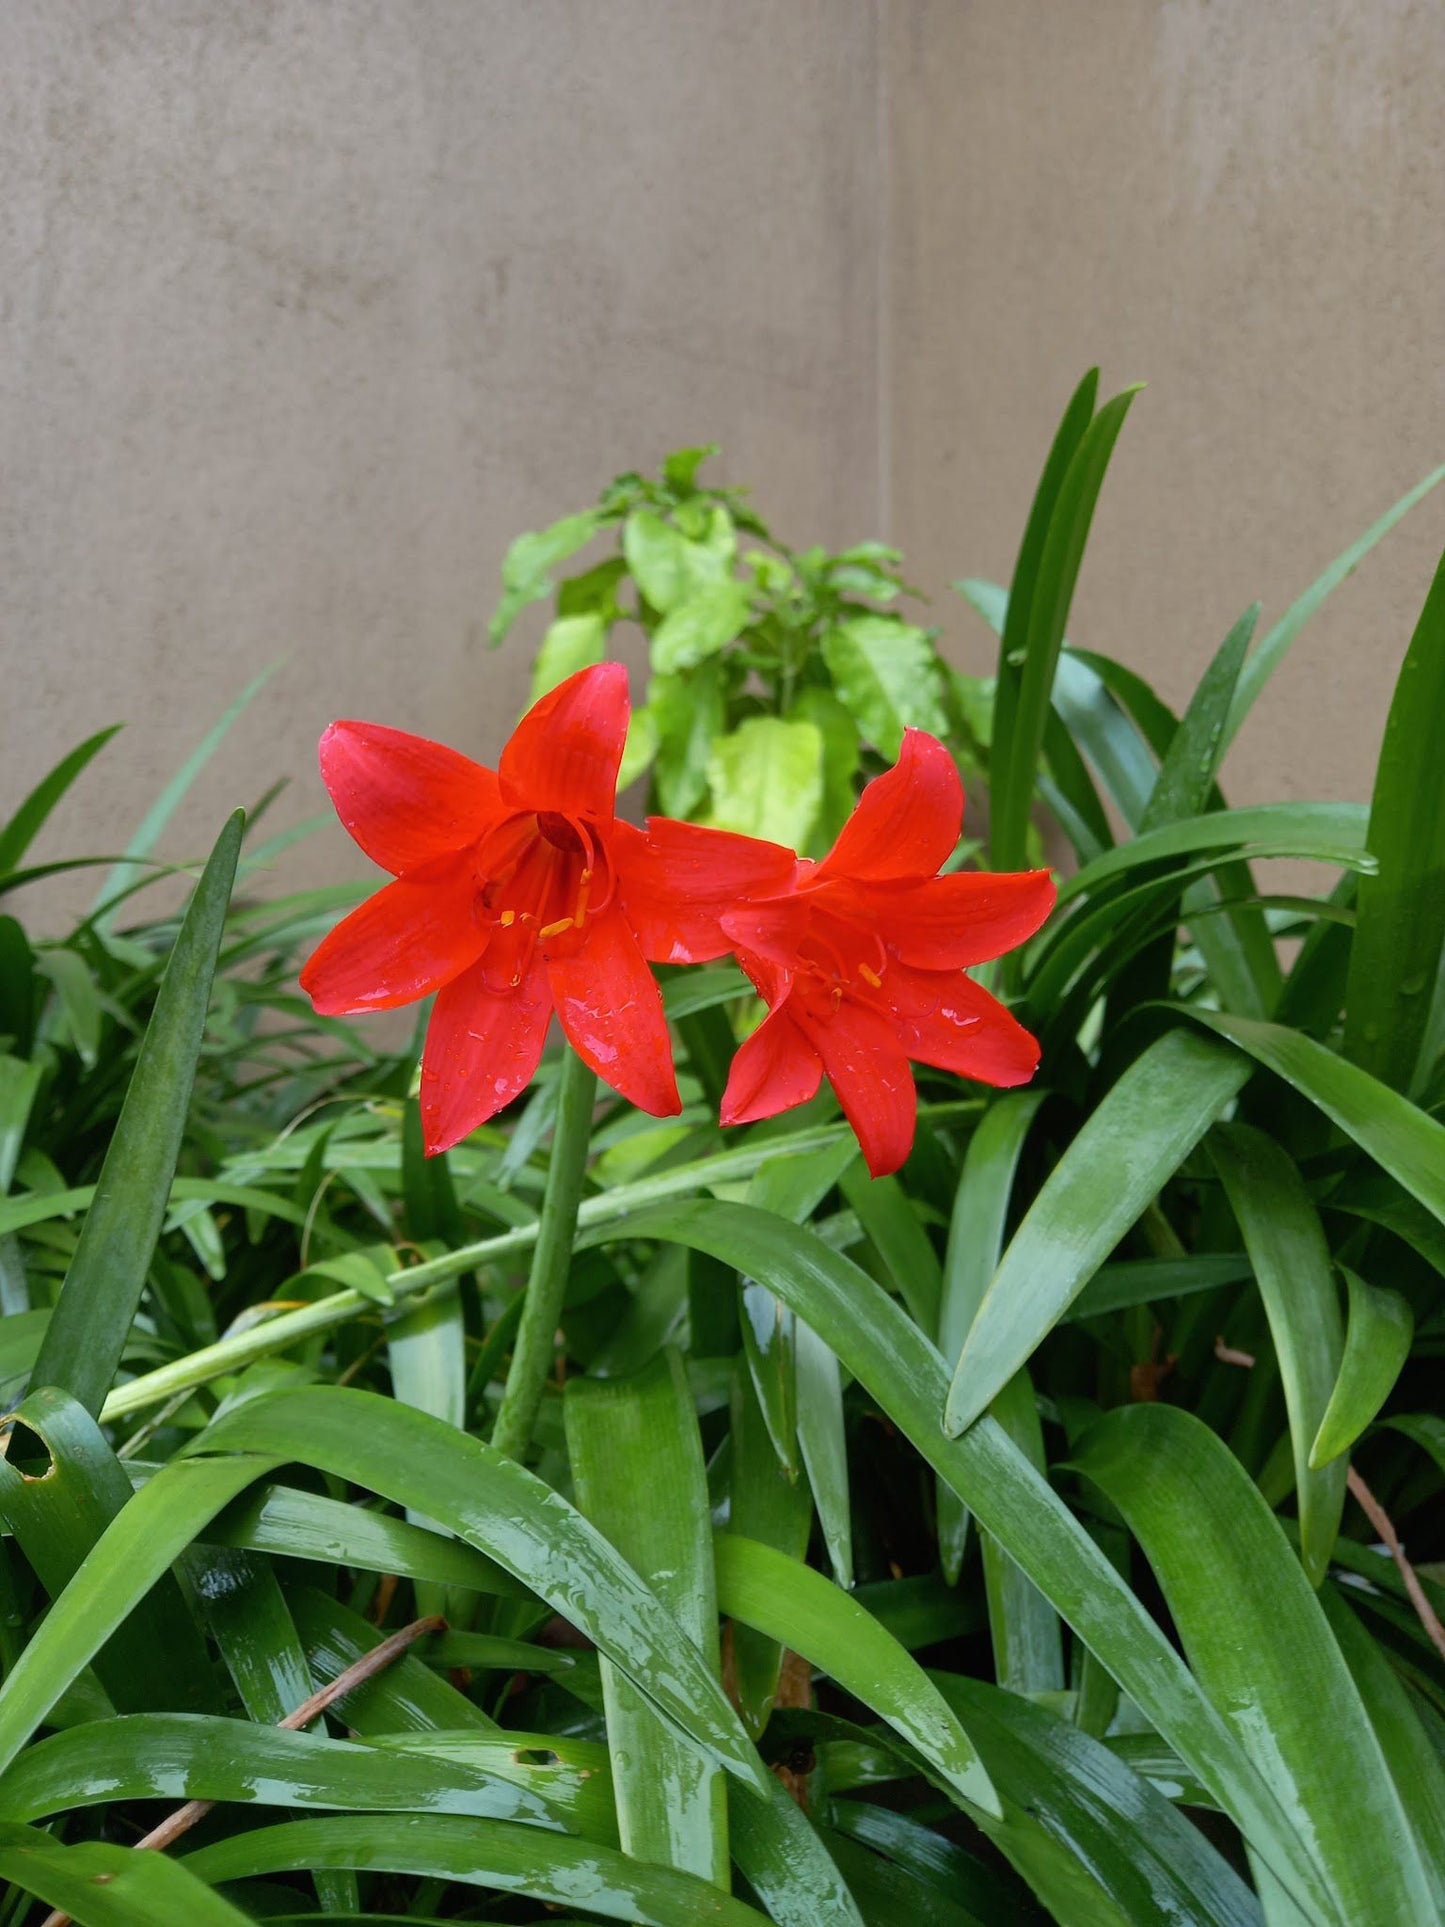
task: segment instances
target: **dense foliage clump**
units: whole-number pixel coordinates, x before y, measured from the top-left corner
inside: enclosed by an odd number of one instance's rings
[[[804,1106],[725,1130],[718,1121],[731,1063],[765,1013],[732,961],[659,969],[682,1110],[654,1118],[550,1054],[511,1107],[429,1158],[417,1094],[421,1033],[395,1048],[358,1019],[315,1015],[296,970],[364,886],[274,899],[251,884],[284,843],[232,820],[178,917],[145,918],[156,837],[185,794],[178,779],[71,933],[57,941],[0,916],[0,1372],[11,1412],[0,1470],[0,1927],[65,1915],[103,1927],[201,1927],[254,1919],[875,1923],[1391,1927],[1443,1918],[1445,1850],[1445,1423],[1437,1390],[1445,1292],[1445,570],[1408,645],[1370,803],[1228,807],[1219,776],[1230,741],[1313,610],[1440,474],[1408,495],[1262,635],[1253,608],[1228,630],[1184,715],[1065,627],[1093,510],[1131,395],[1100,405],[1090,376],[1063,417],[1008,587],[958,585],[1001,639],[994,678],[962,678],[915,620],[894,551],[791,552],[688,451],[512,548],[494,634],[554,594],[533,693],[538,698],[642,629],[651,665],[621,772],[651,811],[821,855],[912,730],[943,740],[988,819],[941,867],[986,876],[1059,855],[1058,908],[1037,934],[975,974],[1042,1048],[1034,1082],[1005,1092],[923,1065],[911,1154],[873,1178],[827,1081]],[[107,739],[71,753],[0,830],[0,891],[23,908],[32,842]],[[1318,894],[1271,886],[1275,858],[1318,864]],[[541,1370],[525,1424],[504,1416],[534,1357]]]

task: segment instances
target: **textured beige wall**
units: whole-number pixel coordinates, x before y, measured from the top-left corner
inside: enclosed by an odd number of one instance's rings
[[[1148,377],[1108,482],[1078,598],[1074,634],[1129,659],[1181,700],[1236,612],[1256,594],[1275,612],[1445,449],[1445,6],[1436,0],[680,0],[5,0],[0,7],[0,449],[1,804],[84,733],[122,716],[131,726],[75,793],[46,851],[116,844],[210,720],[260,665],[286,662],[206,778],[172,850],[194,851],[230,804],[291,773],[293,816],[318,806],[311,746],[333,713],[367,713],[490,751],[520,704],[535,620],[499,658],[481,639],[506,541],[678,443],[708,438],[799,541],[885,532],[907,549],[956,654],[983,666],[989,645],[945,584],[959,573],[1006,575],[1052,424],[1077,373],[1098,358],[1110,384]],[[1235,751],[1235,795],[1364,795],[1392,675],[1445,533],[1445,490],[1390,539],[1308,634]],[[331,834],[292,868],[297,879],[355,867]]]
[[[1445,454],[1445,12],[1437,0],[892,0],[888,360],[893,371],[891,521],[965,661],[991,663],[992,642],[943,585],[964,573],[1007,579],[1038,471],[1070,387],[1091,361],[1102,362],[1107,392],[1145,378],[1107,480],[1075,604],[1074,639],[1122,657],[1182,703],[1232,620],[1256,596],[1268,621]],[[1445,539],[1445,486],[1395,531],[1306,631],[1239,739],[1225,772],[1231,798],[1367,797],[1392,681]]]
[[[725,444],[724,476],[757,481],[785,525],[806,540],[857,540],[877,526],[876,12],[870,0],[682,0],[5,0],[0,7],[0,397],[5,480],[0,516],[0,802],[17,797],[71,742],[118,717],[131,725],[77,789],[47,850],[115,846],[206,727],[257,668],[280,655],[286,664],[216,762],[171,849],[195,850],[229,806],[291,772],[295,815],[318,808],[314,740],[335,713],[374,715],[483,752],[497,748],[523,699],[534,622],[498,657],[483,640],[510,537],[590,500],[614,473],[698,440]],[[358,864],[339,834],[311,845],[300,876]]]

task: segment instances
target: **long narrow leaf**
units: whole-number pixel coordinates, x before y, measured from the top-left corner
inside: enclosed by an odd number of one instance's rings
[[[27,1821],[108,1800],[207,1800],[379,1811],[437,1811],[518,1820],[560,1831],[564,1820],[542,1797],[475,1764],[383,1749],[247,1721],[214,1717],[156,1714],[127,1716],[72,1728],[28,1749],[7,1773],[0,1789],[0,1812],[8,1819]],[[511,1737],[490,1747],[497,1754],[518,1749]]]
[[[1445,938],[1445,759],[1440,755],[1439,726],[1445,711],[1445,561],[1442,557],[1397,680],[1378,762],[1370,817],[1369,846],[1379,868],[1361,878],[1347,989],[1345,1053],[1373,1075],[1402,1091],[1412,1091],[1428,1067],[1420,1061]]]
[[[999,1685],[1019,1695],[1061,1692],[1065,1685],[1063,1645],[1059,1619],[1050,1604],[990,1535],[981,1534],[985,1589],[996,1675]],[[1033,1384],[1026,1369],[1020,1369],[1005,1385],[990,1406],[991,1415],[1040,1476],[1048,1476],[1044,1442]]]
[[[1326,1572],[1343,1511],[1347,1466],[1341,1461],[1319,1469],[1311,1468],[1311,1451],[1340,1371],[1344,1340],[1337,1293],[1324,1231],[1300,1174],[1284,1149],[1261,1131],[1237,1123],[1217,1127],[1209,1141],[1210,1152],[1241,1231],[1267,1315],[1286,1402],[1299,1508],[1302,1562],[1312,1585],[1318,1586]]]
[[[719,1201],[657,1207],[631,1221],[630,1233],[681,1241],[764,1280],[813,1326],[931,1466],[941,1474],[1086,1643],[1159,1732],[1229,1812],[1251,1843],[1322,1923],[1332,1918],[1332,1905],[1310,1854],[1283,1810],[1160,1630],[1079,1522],[989,1418],[982,1419],[961,1438],[949,1439],[938,1424],[948,1385],[944,1362],[906,1313],[853,1264],[812,1234],[744,1206]]]
[[[970,1803],[996,1818],[1002,1815],[998,1799],[970,1738],[912,1657],[858,1602],[808,1566],[756,1541],[725,1532],[716,1538],[715,1555],[719,1604],[724,1612],[776,1638],[786,1639],[792,1648],[883,1717],[930,1761]]]
[[[69,1846],[35,1828],[0,1824],[0,1876],[69,1915],[83,1927],[250,1927],[250,1919],[188,1870],[162,1855],[88,1840]]]
[[[238,811],[223,830],[192,897],[164,977],[91,1205],[38,1359],[32,1383],[65,1388],[92,1413],[98,1413],[112,1381],[140,1299],[168,1203],[206,1018],[212,978],[242,836],[243,818]]]
[[[277,662],[267,666],[248,684],[208,732],[165,787],[125,847],[122,857],[110,874],[92,906],[91,916],[102,928],[116,901],[134,885],[176,809],[238,718],[281,665]]]
[[[655,1927],[766,1927],[765,1916],[690,1875],[636,1861],[600,1845],[503,1821],[426,1815],[307,1820],[235,1835],[193,1853],[182,1865],[213,1884],[320,1865],[415,1875],[500,1891],[527,1894],[556,1906],[580,1906],[603,1917]]]
[[[1389,509],[1369,530],[1332,562],[1265,635],[1244,665],[1226,726],[1224,748],[1232,741],[1271,675],[1276,670],[1308,620],[1386,533],[1417,503],[1445,478],[1445,464],[1433,471]]]
[[[991,851],[994,869],[1019,870],[1025,862],[1029,808],[1057,661],[1093,515],[1112,451],[1137,388],[1130,388],[1103,405],[1079,439],[1053,505],[1026,614],[1027,629],[1015,716],[995,721],[995,749],[1005,728],[1009,738],[1006,792],[992,797]],[[1008,653],[1014,619],[1013,592],[1003,648]]]
[[[1171,1031],[1151,1045],[1107,1093],[1047,1180],[1007,1249],[965,1341],[948,1397],[945,1426],[952,1435],[963,1431],[976,1420],[1020,1368],[1247,1079],[1250,1067],[1236,1054],[1196,1048],[1199,1040]]]
[[[1257,601],[1231,627],[1200,681],[1170,743],[1138,827],[1143,832],[1199,814],[1206,808],[1224,748],[1227,717],[1239,676],[1261,610]]]
[[[1373,1730],[1323,1614],[1274,1516],[1246,1472],[1215,1433],[1192,1415],[1158,1402],[1118,1408],[1098,1423],[1075,1454],[1076,1463],[1123,1513],[1156,1573],[1193,1668],[1248,1754],[1292,1813],[1299,1837],[1308,1841],[1333,1890],[1332,1915],[1350,1927],[1392,1927],[1436,1918],[1429,1884]]]
[[[79,775],[122,726],[118,724],[101,730],[87,739],[63,758],[35,787],[14,812],[0,833],[0,877],[16,868],[56,805]]]
[[[1367,1710],[1408,1817],[1434,1892],[1436,1907],[1445,1919],[1445,1762],[1434,1745],[1402,1680],[1391,1666],[1380,1643],[1371,1637],[1337,1589],[1326,1587],[1319,1595],[1329,1623]]]
[[[26,1397],[10,1418],[41,1441],[49,1458],[42,1473],[12,1462],[17,1434],[8,1432],[0,1462],[0,1513],[51,1600],[59,1598],[104,1532],[130,1501],[132,1491],[124,1469],[91,1415],[73,1399],[52,1387]],[[115,1706],[122,1712],[145,1710],[210,1710],[215,1703],[209,1658],[175,1580],[165,1574],[95,1658],[95,1670]]]
[[[857,1904],[819,1834],[780,1781],[775,1779],[768,1801],[759,1800],[738,1789],[730,1789],[729,1818],[735,1860],[777,1927],[865,1927]]]
[[[1310,1450],[1310,1466],[1323,1467],[1348,1450],[1374,1420],[1394,1386],[1409,1354],[1415,1324],[1409,1302],[1400,1293],[1370,1284],[1348,1267],[1340,1266],[1349,1293],[1349,1316],[1338,1374]]]
[[[1320,1109],[1437,1218],[1445,1224],[1445,1126],[1387,1086],[1312,1039],[1282,1026],[1191,1008],[1187,1014],[1223,1036],[1283,1078]]]
[[[1018,808],[1013,799],[1017,783],[1025,783],[1024,812],[1033,771],[1020,780],[1014,767],[1023,760],[1018,718],[1022,677],[1038,575],[1061,488],[1082,439],[1095,415],[1099,370],[1088,370],[1068,403],[1048,455],[1025,528],[1010,587],[1007,617],[1001,628],[991,758],[991,856],[993,869],[1020,867],[1003,860],[1005,839],[1014,833],[1002,827],[1007,810],[1010,824]]]
[[[1200,850],[1253,847],[1265,854],[1304,857],[1366,870],[1373,866],[1366,844],[1368,814],[1362,805],[1345,803],[1303,802],[1283,805],[1259,805],[1214,812],[1149,831],[1106,852],[1060,886],[1058,901],[1061,906],[1094,889],[1107,879],[1141,865]]]
[[[936,1672],[931,1677],[962,1719],[975,1729],[1005,1801],[1005,1823],[992,1837],[1050,1906],[1056,1920],[1070,1924],[1121,1919],[1140,1923],[1166,1921],[1197,1927],[1258,1927],[1260,1908],[1241,1880],[1184,1816],[1096,1740],[1026,1699],[961,1676]]]
[[[1007,1213],[1017,1165],[1029,1127],[1043,1098],[1043,1093],[1035,1090],[1008,1094],[990,1106],[969,1141],[953,1207],[944,1263],[937,1345],[952,1369],[955,1365],[1001,1254]],[[957,1584],[966,1546],[969,1515],[947,1482],[938,1482],[936,1503],[941,1566],[948,1583]]]
[[[586,1633],[695,1745],[752,1786],[764,1787],[763,1771],[716,1679],[676,1621],[612,1547],[561,1496],[505,1454],[426,1415],[360,1389],[327,1387],[285,1391],[239,1405],[214,1423],[204,1438],[208,1450],[259,1451],[312,1465],[422,1511],[503,1565]]]
[[[640,1373],[626,1380],[573,1379],[568,1383],[564,1407],[567,1441],[579,1508],[654,1590],[715,1672],[720,1665],[705,1464],[697,1420],[681,1357],[669,1348]],[[622,1848],[636,1858],[679,1868],[726,1888],[728,1866],[725,1782],[719,1768],[680,1740],[638,1687],[604,1656],[601,1673]]]
[[[7,1767],[52,1707],[155,1583],[212,1518],[247,1485],[275,1468],[275,1459],[236,1457],[205,1462],[181,1461],[169,1465],[120,1511],[50,1610],[0,1687],[0,1773]]]

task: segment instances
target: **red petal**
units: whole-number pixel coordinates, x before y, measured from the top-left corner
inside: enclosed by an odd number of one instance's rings
[[[1039,1043],[987,990],[960,973],[912,971],[905,967],[888,971],[883,988],[899,1019],[901,1040],[909,1055],[917,1061],[992,1085],[1006,1087],[1027,1083],[1038,1069]]]
[[[786,1007],[773,1011],[741,1046],[735,1056],[721,1107],[721,1123],[728,1125],[752,1122],[808,1102],[818,1091],[822,1073],[822,1062]]]
[[[817,869],[818,880],[844,876],[864,880],[915,878],[935,875],[957,844],[962,824],[963,788],[951,755],[937,739],[919,729],[907,729],[895,768],[869,782],[831,851]]]
[[[787,970],[796,964],[801,944],[811,922],[811,911],[807,895],[796,895],[759,903],[747,903],[721,917],[721,927],[731,946],[741,954],[764,960],[779,969]],[[875,944],[871,954],[878,954]]]
[[[552,1009],[545,971],[538,965],[514,989],[499,993],[487,988],[480,963],[445,987],[438,995],[427,1031],[421,1082],[421,1110],[426,1152],[431,1155],[452,1147],[519,1095],[530,1082],[540,1060]]]
[[[474,919],[475,880],[469,858],[452,857],[386,886],[330,931],[300,973],[300,983],[321,1015],[338,1015],[394,1007],[415,1001],[454,979],[482,954],[488,934]]]
[[[896,1171],[906,1160],[912,1148],[916,1118],[916,1092],[905,1049],[885,1012],[846,998],[827,1022],[806,1021],[810,1040],[821,1057],[825,1072],[856,1135],[872,1176],[877,1177]]]
[[[584,942],[573,954],[549,960],[546,967],[559,1018],[572,1047],[602,1079],[645,1112],[655,1116],[676,1115],[681,1109],[661,995],[622,911],[614,907],[587,921]]]
[[[614,807],[616,780],[626,736],[630,710],[626,670],[622,664],[608,661],[578,671],[540,699],[521,720],[501,755],[498,772],[504,799],[514,808],[611,819]]]
[[[1055,901],[1055,886],[1048,870],[1023,873],[959,873],[910,884],[876,884],[866,891],[866,900],[884,942],[905,963],[932,970],[958,969],[995,958],[1028,939],[1045,921]]]
[[[610,843],[626,913],[645,955],[654,962],[700,963],[725,955],[733,946],[721,926],[721,918],[754,896],[771,897],[790,888],[798,866],[794,853],[781,845],[728,832],[660,818],[649,819],[646,837],[628,824],[618,823]]]
[[[320,771],[342,823],[366,854],[396,875],[473,843],[501,809],[497,775],[455,751],[421,737],[373,723],[338,720],[323,733],[319,748]]]

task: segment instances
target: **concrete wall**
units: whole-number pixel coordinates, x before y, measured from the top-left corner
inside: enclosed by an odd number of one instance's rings
[[[268,660],[286,662],[208,774],[172,850],[201,846],[231,804],[292,773],[296,815],[324,805],[313,763],[316,735],[335,714],[366,714],[494,752],[523,702],[534,622],[498,657],[483,640],[510,537],[591,501],[613,474],[699,440],[725,444],[724,476],[757,481],[782,523],[804,540],[861,538],[878,524],[876,14],[871,0],[730,0],[726,8],[645,0],[6,0],[0,14],[0,301],[4,307],[0,624],[5,672],[0,801],[17,797],[74,740],[119,717],[131,725],[79,787],[47,849],[114,846],[230,697]],[[340,834],[312,845],[301,876],[365,867]]]
[[[975,618],[953,614],[946,582],[964,573],[1007,578],[1043,456],[1074,380],[1100,361],[1108,393],[1145,378],[1106,483],[1074,607],[1073,638],[1121,657],[1182,703],[1233,619],[1258,596],[1268,622],[1445,453],[1445,9],[1435,0],[896,0],[889,6],[893,149],[888,221],[889,359],[892,387],[892,526],[973,665],[993,661],[993,644]],[[1393,679],[1445,540],[1445,485],[1396,530],[1308,628],[1238,740],[1225,772],[1231,800],[1367,796]]]
[[[491,752],[521,703],[534,623],[497,657],[482,640],[506,542],[681,442],[721,440],[727,477],[752,481],[779,526],[798,541],[885,533],[905,547],[959,658],[983,665],[991,650],[945,583],[963,572],[1006,576],[1047,439],[1073,379],[1096,358],[1110,384],[1148,377],[1107,486],[1076,607],[1075,637],[1122,655],[1182,700],[1233,616],[1256,594],[1276,612],[1393,498],[1445,455],[1445,7],[1433,0],[729,0],[89,0],[8,0],[0,10],[0,434],[5,476],[0,507],[0,805],[14,800],[72,741],[117,717],[131,726],[74,794],[46,852],[118,843],[211,719],[262,664],[285,661],[206,778],[172,850],[202,846],[226,807],[291,773],[294,816],[318,807],[313,741],[334,713],[369,714]],[[1445,489],[1382,548],[1309,633],[1235,752],[1237,797],[1365,794],[1392,675],[1445,533]],[[315,841],[293,878],[355,870],[340,834]]]

